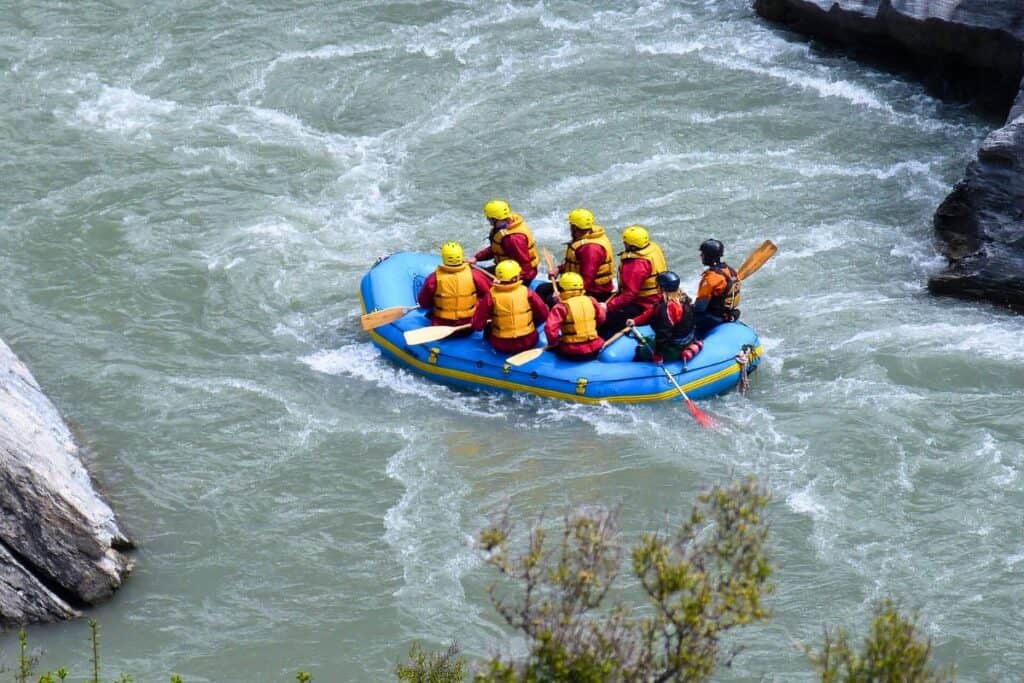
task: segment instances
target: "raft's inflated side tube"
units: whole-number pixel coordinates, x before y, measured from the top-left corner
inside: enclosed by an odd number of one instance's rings
[[[518,367],[509,366],[505,361],[506,355],[495,352],[480,334],[411,346],[405,344],[403,332],[430,324],[424,312],[417,309],[396,321],[369,332],[373,343],[387,356],[406,368],[450,385],[468,388],[526,392],[578,402],[641,402],[681,399],[679,393],[662,370],[652,363],[632,362],[636,342],[625,336],[605,349],[597,360],[582,362],[564,360],[553,353],[544,353],[537,359]],[[696,399],[711,397],[730,390],[739,383],[741,368],[735,357],[745,345],[752,348],[748,370],[752,371],[760,361],[762,349],[755,331],[741,323],[726,323],[715,328],[705,341],[703,350],[683,367],[682,361],[664,364],[690,397]],[[399,306],[415,306],[417,294],[425,279],[441,263],[437,255],[403,252],[391,255],[376,263],[361,281],[360,292],[364,313]],[[642,333],[652,334],[648,328],[639,328]],[[541,344],[546,343],[541,330]]]

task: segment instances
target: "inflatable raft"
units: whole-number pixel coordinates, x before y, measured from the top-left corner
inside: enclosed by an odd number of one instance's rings
[[[529,393],[576,402],[637,402],[681,400],[681,396],[662,368],[652,363],[632,362],[636,340],[624,336],[606,347],[598,359],[585,362],[567,361],[548,351],[527,364],[516,367],[505,362],[507,355],[494,351],[479,332],[465,338],[450,338],[419,345],[406,345],[403,332],[431,324],[422,310],[416,308],[395,321],[369,331],[371,339],[384,355],[409,370],[449,385],[466,388]],[[684,366],[682,362],[669,362],[664,365],[691,399],[709,398],[730,390],[739,384],[743,368],[736,356],[746,350],[748,373],[756,368],[762,355],[762,347],[756,333],[746,325],[736,322],[717,326],[705,340],[703,350]],[[440,263],[439,257],[430,254],[403,252],[381,258],[361,280],[360,294],[364,312],[416,305],[416,296],[425,279]],[[640,327],[640,333],[651,334],[650,328]],[[546,343],[542,329],[540,344]]]

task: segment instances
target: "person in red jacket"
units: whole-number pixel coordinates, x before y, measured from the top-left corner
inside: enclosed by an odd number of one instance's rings
[[[485,337],[496,351],[505,355],[515,354],[536,346],[539,337],[536,327],[548,317],[548,308],[537,294],[523,283],[520,278],[521,268],[515,260],[507,259],[497,264],[495,272],[496,279],[485,298],[478,305],[472,320],[473,330],[485,330]]]
[[[522,271],[522,280],[527,284],[536,277],[539,260],[539,255],[533,233],[520,214],[512,212],[508,203],[502,200],[491,200],[484,205],[484,214],[491,225],[488,246],[478,252],[468,260],[470,264],[475,264],[479,261],[493,260],[495,265],[487,269],[493,273],[500,261],[510,259],[519,263]]]
[[[579,274],[583,280],[585,293],[600,302],[604,302],[612,295],[614,288],[614,249],[602,226],[596,223],[593,213],[585,208],[575,208],[567,215],[571,233],[571,240],[567,245],[563,263],[558,268],[557,274],[572,272]],[[537,290],[549,305],[553,305],[557,299],[553,282],[538,285]],[[550,273],[550,278],[554,279],[557,273]]]
[[[592,360],[600,354],[604,341],[598,333],[598,328],[605,320],[604,306],[591,297],[584,294],[584,280],[579,274],[570,272],[561,275],[558,281],[560,300],[549,312],[545,328],[548,343],[558,355],[571,360]]]
[[[623,232],[624,251],[620,254],[619,289],[607,303],[607,318],[600,331],[602,337],[608,338],[624,327],[630,319],[637,325],[648,323],[655,306],[661,299],[656,281],[657,275],[667,270],[667,265],[660,246],[651,240],[646,229],[637,224],[626,228]]]
[[[485,273],[472,268],[464,261],[462,245],[457,242],[448,242],[441,246],[442,264],[426,278],[417,297],[418,304],[427,311],[432,325],[447,325],[456,326],[470,323],[477,307],[478,300],[486,296],[490,290],[491,280]],[[472,329],[457,332],[452,336],[467,336],[472,333]]]

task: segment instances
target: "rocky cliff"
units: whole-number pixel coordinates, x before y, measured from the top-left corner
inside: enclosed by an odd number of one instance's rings
[[[754,0],[754,9],[763,17],[783,24],[795,31],[855,48],[859,54],[890,61],[913,71],[938,89],[972,97],[987,107],[1009,112],[1004,126],[988,135],[962,179],[938,209],[933,220],[942,251],[950,261],[947,271],[930,279],[928,286],[933,293],[991,301],[1024,313],[1024,82],[1024,2],[1020,0]]]
[[[124,552],[132,547],[109,506],[98,496],[78,456],[78,447],[67,425],[26,368],[4,342],[0,341],[0,627],[35,621],[50,621],[76,616],[79,609],[110,596],[131,569],[132,562]]]

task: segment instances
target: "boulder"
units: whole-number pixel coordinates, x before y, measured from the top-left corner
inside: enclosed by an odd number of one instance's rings
[[[0,341],[0,625],[72,617],[79,608],[109,597],[132,568],[132,560],[124,553],[133,547],[108,505],[99,497],[79,457],[79,448],[66,424],[25,366],[4,342]]]
[[[890,61],[917,74],[945,93],[971,97],[987,108],[996,108],[1006,119],[1005,125],[987,136],[963,178],[937,210],[934,223],[941,250],[950,262],[946,271],[928,280],[931,293],[991,301],[1024,313],[1024,80],[1024,3],[1019,0],[754,0],[754,8],[762,17],[782,23],[797,32],[850,46],[859,54]]]

